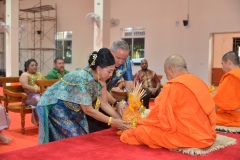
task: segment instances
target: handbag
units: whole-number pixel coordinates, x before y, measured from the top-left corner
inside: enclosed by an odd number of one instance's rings
[[[7,113],[5,107],[3,107],[0,103],[0,131],[4,129],[5,129],[9,128],[11,122],[9,114]]]

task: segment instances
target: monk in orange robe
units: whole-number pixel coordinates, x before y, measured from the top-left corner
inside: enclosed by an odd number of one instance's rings
[[[185,60],[179,55],[174,55],[167,58],[164,65],[166,76],[169,81],[164,85],[162,90],[159,95],[155,99],[155,106],[151,108],[149,113],[146,118],[139,120],[136,128],[123,131],[120,138],[122,142],[133,145],[146,145],[152,148],[160,148],[162,147],[170,149],[174,149],[182,147],[186,147],[203,148],[211,146],[214,142],[216,138],[215,125],[216,116],[214,102],[209,92],[208,86],[201,80],[188,72]]]
[[[224,72],[226,72],[223,76],[220,81],[219,86],[214,97],[214,100],[217,107],[217,119],[216,121],[217,125],[226,126],[236,127],[240,127],[240,73],[239,62],[239,58],[237,54],[231,51],[231,52],[226,53],[222,58],[222,67]]]

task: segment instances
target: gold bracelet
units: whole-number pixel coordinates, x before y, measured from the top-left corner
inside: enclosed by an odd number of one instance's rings
[[[109,125],[111,125],[112,121],[112,117],[109,117],[108,124]]]

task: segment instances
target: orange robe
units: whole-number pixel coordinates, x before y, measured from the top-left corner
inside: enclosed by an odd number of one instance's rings
[[[139,121],[136,128],[127,130],[122,133],[120,140],[125,143],[135,145],[139,145],[144,144],[152,148],[160,148],[162,147],[172,149],[182,147],[189,147],[204,148],[212,145],[216,137],[215,126],[216,113],[214,108],[215,106],[206,84],[201,80],[195,76],[190,74],[183,74],[173,79],[165,84],[162,90],[155,100],[155,106],[151,108],[151,110],[147,117]]]
[[[216,105],[218,108],[216,112],[217,114],[217,119],[216,121],[217,125],[227,126],[231,126],[240,127],[240,68],[231,71],[223,75],[223,76],[220,81],[220,83],[215,96],[214,95],[214,100]]]

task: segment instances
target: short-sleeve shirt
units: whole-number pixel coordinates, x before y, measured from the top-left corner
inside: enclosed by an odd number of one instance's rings
[[[131,62],[128,58],[127,58],[124,64],[121,65],[117,68],[115,70],[113,74],[112,78],[111,78],[106,82],[107,84],[107,90],[109,91],[116,85],[118,81],[122,78],[126,81],[133,81],[132,69]]]
[[[136,81],[142,83],[144,85],[148,88],[156,88],[159,83],[160,83],[160,81],[158,77],[154,71],[147,69],[146,71],[140,70],[136,73],[134,77],[134,81]]]

